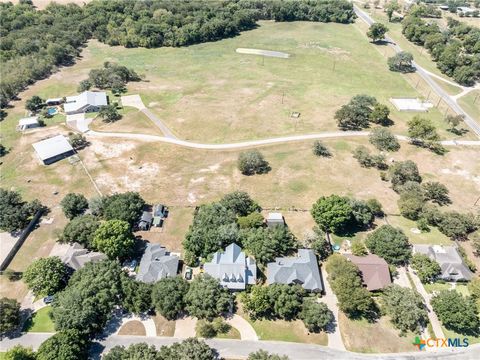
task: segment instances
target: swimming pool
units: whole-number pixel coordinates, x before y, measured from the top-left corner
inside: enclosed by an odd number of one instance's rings
[[[57,109],[53,107],[54,108],[48,108],[47,111],[49,115],[55,115],[57,113]]]

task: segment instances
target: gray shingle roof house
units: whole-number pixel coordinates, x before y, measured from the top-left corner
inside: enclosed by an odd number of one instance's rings
[[[74,270],[78,270],[82,268],[89,262],[96,262],[107,259],[107,257],[105,254],[98,252],[91,252],[78,243],[74,243],[68,250],[62,260],[63,264],[64,263]]]
[[[391,284],[391,277],[388,265],[386,261],[382,258],[374,254],[369,254],[365,256],[356,256],[352,254],[345,254],[344,256],[357,266],[359,268],[363,282],[368,290],[371,291],[379,290]]]
[[[269,263],[267,265],[267,284],[300,284],[306,290],[314,292],[323,292],[324,288],[316,256],[313,250],[309,249],[298,249],[298,256],[292,257],[276,258],[275,262]]]
[[[204,264],[204,272],[219,280],[221,285],[232,290],[244,290],[247,284],[255,284],[256,280],[256,271],[257,269],[255,261],[251,258],[246,256],[242,249],[237,244],[233,243],[228,246],[225,250],[225,252],[217,252],[213,254],[213,259],[209,262]]]
[[[165,248],[158,244],[153,244],[149,243],[147,246],[140,262],[139,269],[136,278],[139,281],[150,283],[156,282],[163,278],[176,276],[178,268],[179,257],[175,255],[170,255]]]
[[[64,105],[64,110],[67,115],[89,112],[99,111],[102,106],[108,105],[106,93],[104,92],[98,92],[86,91],[76,96],[71,96],[66,98]]]
[[[65,136],[61,135],[59,135],[37,142],[32,145],[41,161],[46,165],[48,165],[74,154],[74,150]]]
[[[464,263],[455,246],[425,245],[413,245],[413,252],[426,255],[431,259],[436,261],[440,265],[441,271],[440,278],[446,281],[469,281],[473,276],[473,274]]]

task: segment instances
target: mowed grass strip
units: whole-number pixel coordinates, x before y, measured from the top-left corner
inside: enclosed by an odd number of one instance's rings
[[[34,313],[30,319],[26,322],[24,327],[24,331],[31,332],[55,332],[54,324],[49,315],[52,307],[48,306],[41,309]]]

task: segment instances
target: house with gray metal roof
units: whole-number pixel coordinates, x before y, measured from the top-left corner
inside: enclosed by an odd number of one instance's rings
[[[62,135],[58,135],[53,137],[37,142],[32,145],[38,156],[41,161],[46,165],[48,165],[74,154],[74,150],[73,148],[65,136]]]
[[[448,281],[469,281],[473,276],[473,274],[464,263],[455,246],[427,245],[413,245],[413,253],[418,253],[423,254],[436,261],[440,265],[441,271],[439,278]]]
[[[175,255],[171,255],[165,248],[158,244],[153,244],[149,243],[146,248],[144,253],[141,259],[138,272],[136,276],[136,280],[148,283],[153,283],[158,281],[163,278],[176,276],[178,269],[179,257]]]
[[[37,116],[33,116],[31,117],[23,118],[19,120],[18,124],[16,129],[19,131],[24,131],[28,129],[35,128],[40,126],[39,117]]]
[[[98,252],[93,252],[86,249],[81,245],[77,243],[70,246],[63,258],[61,261],[74,270],[78,270],[82,268],[89,262],[96,262],[101,261],[107,259],[107,256],[105,254]]]
[[[315,292],[323,292],[324,288],[316,256],[313,250],[309,249],[299,249],[296,257],[291,257],[276,258],[275,262],[269,263],[267,265],[267,284],[300,284],[305,290]]]
[[[107,96],[105,92],[98,92],[86,91],[76,96],[66,97],[65,103],[63,104],[65,113],[69,115],[81,113],[92,112],[100,111],[101,107],[108,105]]]
[[[231,290],[244,290],[247,284],[255,284],[256,280],[256,272],[257,268],[254,259],[247,257],[240,247],[237,244],[233,243],[226,248],[224,252],[215,252],[211,261],[204,264],[204,272],[219,280],[221,285]]]

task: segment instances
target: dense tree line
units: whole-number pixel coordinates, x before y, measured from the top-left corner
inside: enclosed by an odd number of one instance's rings
[[[406,38],[411,41],[426,48],[430,53],[438,68],[444,73],[452,77],[461,85],[472,86],[480,77],[480,29],[450,18],[448,20],[448,27],[447,31],[442,31],[436,23],[426,21],[414,13],[406,16],[402,22],[402,31]]]
[[[21,230],[22,230],[26,227],[34,215],[40,210],[45,209],[45,207],[37,200],[29,201],[31,202],[24,201],[19,193],[15,191],[2,189],[0,188],[0,230],[11,232]]]
[[[266,0],[233,0],[219,1],[197,0],[154,0],[150,1],[128,0],[114,0],[110,1],[94,1],[82,7],[73,4],[63,5],[52,3],[43,10],[38,10],[26,1],[16,5],[0,2],[0,33],[2,40],[0,47],[0,61],[2,69],[2,77],[0,83],[0,104],[2,108],[21,91],[37,80],[47,77],[59,66],[73,63],[87,40],[93,37],[109,45],[121,45],[127,47],[143,47],[152,48],[164,46],[183,46],[210,41],[214,41],[238,35],[242,31],[255,28],[257,20],[296,21],[294,20],[348,23],[352,22],[355,17],[352,4],[345,0],[302,0],[296,1]]]
[[[188,231],[183,242],[183,246],[186,251],[185,260],[188,264],[194,264],[199,257],[205,258],[217,251],[223,249],[231,243],[236,243],[244,248],[249,255],[253,255],[258,262],[264,263],[271,261],[278,256],[287,255],[298,247],[297,240],[287,227],[279,227],[269,228],[264,225],[263,216],[259,213],[260,207],[246,192],[236,191],[224,196],[220,201],[199,206],[195,212],[193,222]]]

